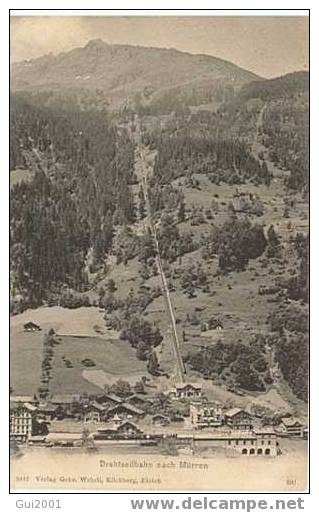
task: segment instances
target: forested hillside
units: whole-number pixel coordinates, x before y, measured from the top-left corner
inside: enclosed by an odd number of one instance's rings
[[[10,164],[12,174],[10,231],[11,243],[11,310],[13,314],[43,305],[76,308],[83,305],[102,310],[105,326],[129,345],[138,360],[147,362],[148,374],[165,377],[172,369],[172,355],[167,353],[167,319],[156,254],[158,250],[176,312],[176,323],[188,372],[194,378],[204,378],[219,386],[266,394],[270,391],[283,395],[283,382],[301,400],[307,400],[308,204],[308,74],[294,74],[274,80],[261,81],[228,65],[198,56],[185,56],[165,50],[156,55],[150,74],[154,74],[154,62],[162,66],[168,60],[179,66],[178,83],[200,70],[199,79],[168,87],[161,68],[149,84],[143,49],[112,48],[99,41],[86,47],[58,57],[50,56],[16,68],[13,78],[22,90],[23,69],[27,67],[25,91],[12,93]],[[127,102],[110,111],[109,99],[123,95],[121,70],[112,67],[112,76],[96,79],[104,64],[118,62],[124,67],[124,56],[130,52],[143,71],[142,77],[130,66]],[[77,84],[81,82],[90,64],[95,86],[68,88],[76,69],[75,63],[82,66]],[[59,87],[50,88],[60,69],[63,75]],[[151,216],[156,229],[158,249],[148,222]],[[205,73],[214,75],[214,80],[204,77]]]
[[[16,292],[22,294],[27,304],[38,305],[51,291],[58,292],[63,283],[83,291],[88,281],[87,274],[103,261],[105,254],[112,246],[114,226],[134,222],[135,215],[130,186],[133,180],[133,146],[125,131],[118,132],[104,116],[94,113],[73,112],[68,115],[32,105],[22,98],[14,97],[12,101],[10,162],[12,168],[32,168],[34,175],[33,181],[17,183],[11,190],[11,221],[12,283]]]
[[[265,145],[269,150],[269,155],[273,162],[281,166],[285,169],[289,170],[289,175],[286,180],[286,186],[294,190],[298,190],[302,189],[307,193],[309,189],[309,149],[308,145],[309,135],[309,117],[308,110],[309,102],[308,93],[300,93],[297,97],[281,99],[280,101],[272,101],[267,108],[262,129],[263,133],[263,141]]]
[[[266,102],[266,107],[261,128],[262,142],[268,148],[271,161],[289,171],[289,175],[286,180],[287,187],[296,190],[304,189],[307,193],[309,186],[308,176],[309,172],[309,72],[296,72],[271,80],[254,82],[243,86],[237,98],[248,100],[257,98]]]

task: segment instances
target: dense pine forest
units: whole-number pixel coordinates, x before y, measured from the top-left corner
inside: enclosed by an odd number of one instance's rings
[[[186,174],[203,173],[208,175],[212,182],[217,184],[224,182],[232,185],[244,183],[249,179],[254,183],[269,183],[271,178],[265,163],[260,164],[258,160],[253,157],[244,143],[237,140],[215,140],[202,137],[195,138],[187,134],[174,137],[174,136],[163,138],[156,140],[152,143],[158,150],[158,157],[156,161],[154,172],[159,181],[168,183],[177,178]]]
[[[94,271],[111,247],[115,226],[133,223],[135,215],[130,186],[133,180],[133,145],[126,133],[117,131],[110,123],[104,114],[73,112],[67,114],[37,107],[19,97],[12,100],[11,123],[12,143],[10,157],[12,169],[32,168],[35,177],[29,182],[22,181],[11,188],[11,222],[12,284],[24,297],[26,304],[36,306],[51,292],[58,292],[63,284],[84,291],[88,281],[87,274]]]

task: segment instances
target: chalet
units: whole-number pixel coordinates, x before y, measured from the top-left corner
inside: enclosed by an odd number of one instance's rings
[[[127,421],[119,423],[110,423],[106,428],[100,429],[94,435],[94,439],[96,440],[115,439],[119,439],[123,438],[128,439],[139,439],[144,437],[143,432],[134,422]]]
[[[143,436],[143,431],[134,423],[127,421],[118,426],[117,429],[117,433],[118,435],[132,438],[141,437]]]
[[[10,437],[14,438],[16,441],[25,443],[33,433],[33,428],[34,420],[37,408],[29,403],[18,403],[16,404],[10,404]]]
[[[223,329],[223,325],[221,321],[218,319],[213,317],[211,318],[210,318],[206,324],[208,330],[215,330],[220,331]]]
[[[133,395],[127,398],[126,401],[130,404],[136,406],[136,407],[141,409],[145,408],[151,403],[150,399],[146,397],[141,394],[133,394]]]
[[[83,416],[84,422],[99,422],[104,419],[103,418],[105,414],[106,410],[106,408],[97,402],[95,401],[83,407]]]
[[[119,416],[122,420],[131,419],[143,416],[145,412],[142,410],[126,402],[117,405],[107,411],[106,416],[107,419],[112,419],[115,415]]]
[[[217,427],[221,426],[222,422],[222,412],[221,403],[217,402],[192,402],[190,405],[190,418],[191,422],[195,427],[197,429],[212,427]]]
[[[115,394],[111,393],[106,393],[101,395],[96,398],[96,401],[106,407],[110,408],[115,406],[124,402],[123,398],[120,397]]]
[[[24,331],[27,332],[32,332],[41,331],[41,327],[36,324],[32,322],[27,322],[29,323],[24,324]]]
[[[157,414],[152,417],[152,424],[157,425],[163,426],[168,425],[170,421],[168,417],[162,414]]]
[[[226,425],[232,429],[247,430],[252,429],[253,425],[253,417],[247,412],[239,408],[233,408],[225,412],[224,417]]]
[[[305,425],[300,419],[293,417],[289,417],[287,418],[282,418],[280,427],[283,435],[289,437],[295,437],[299,438],[305,436],[305,430],[306,426]]]
[[[200,398],[202,394],[202,387],[200,384],[184,383],[183,384],[179,384],[174,387],[170,392],[169,390],[169,394],[172,399],[177,399]]]

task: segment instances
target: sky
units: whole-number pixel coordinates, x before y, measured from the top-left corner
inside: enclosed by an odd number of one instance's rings
[[[99,38],[110,44],[125,44],[171,48],[192,53],[204,53],[225,59],[268,79],[294,71],[308,69],[308,18],[300,16],[179,16],[49,16],[11,16],[11,62],[35,58],[51,52],[55,54],[85,45],[89,40]]]

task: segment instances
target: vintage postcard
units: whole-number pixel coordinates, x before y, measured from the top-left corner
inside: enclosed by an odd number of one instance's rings
[[[57,15],[50,9],[45,14],[13,12],[10,19],[10,262],[11,266],[10,419],[11,490],[164,491],[306,491],[308,487],[308,417],[309,91],[308,18],[304,13],[296,16],[242,15],[181,16],[137,15]]]

